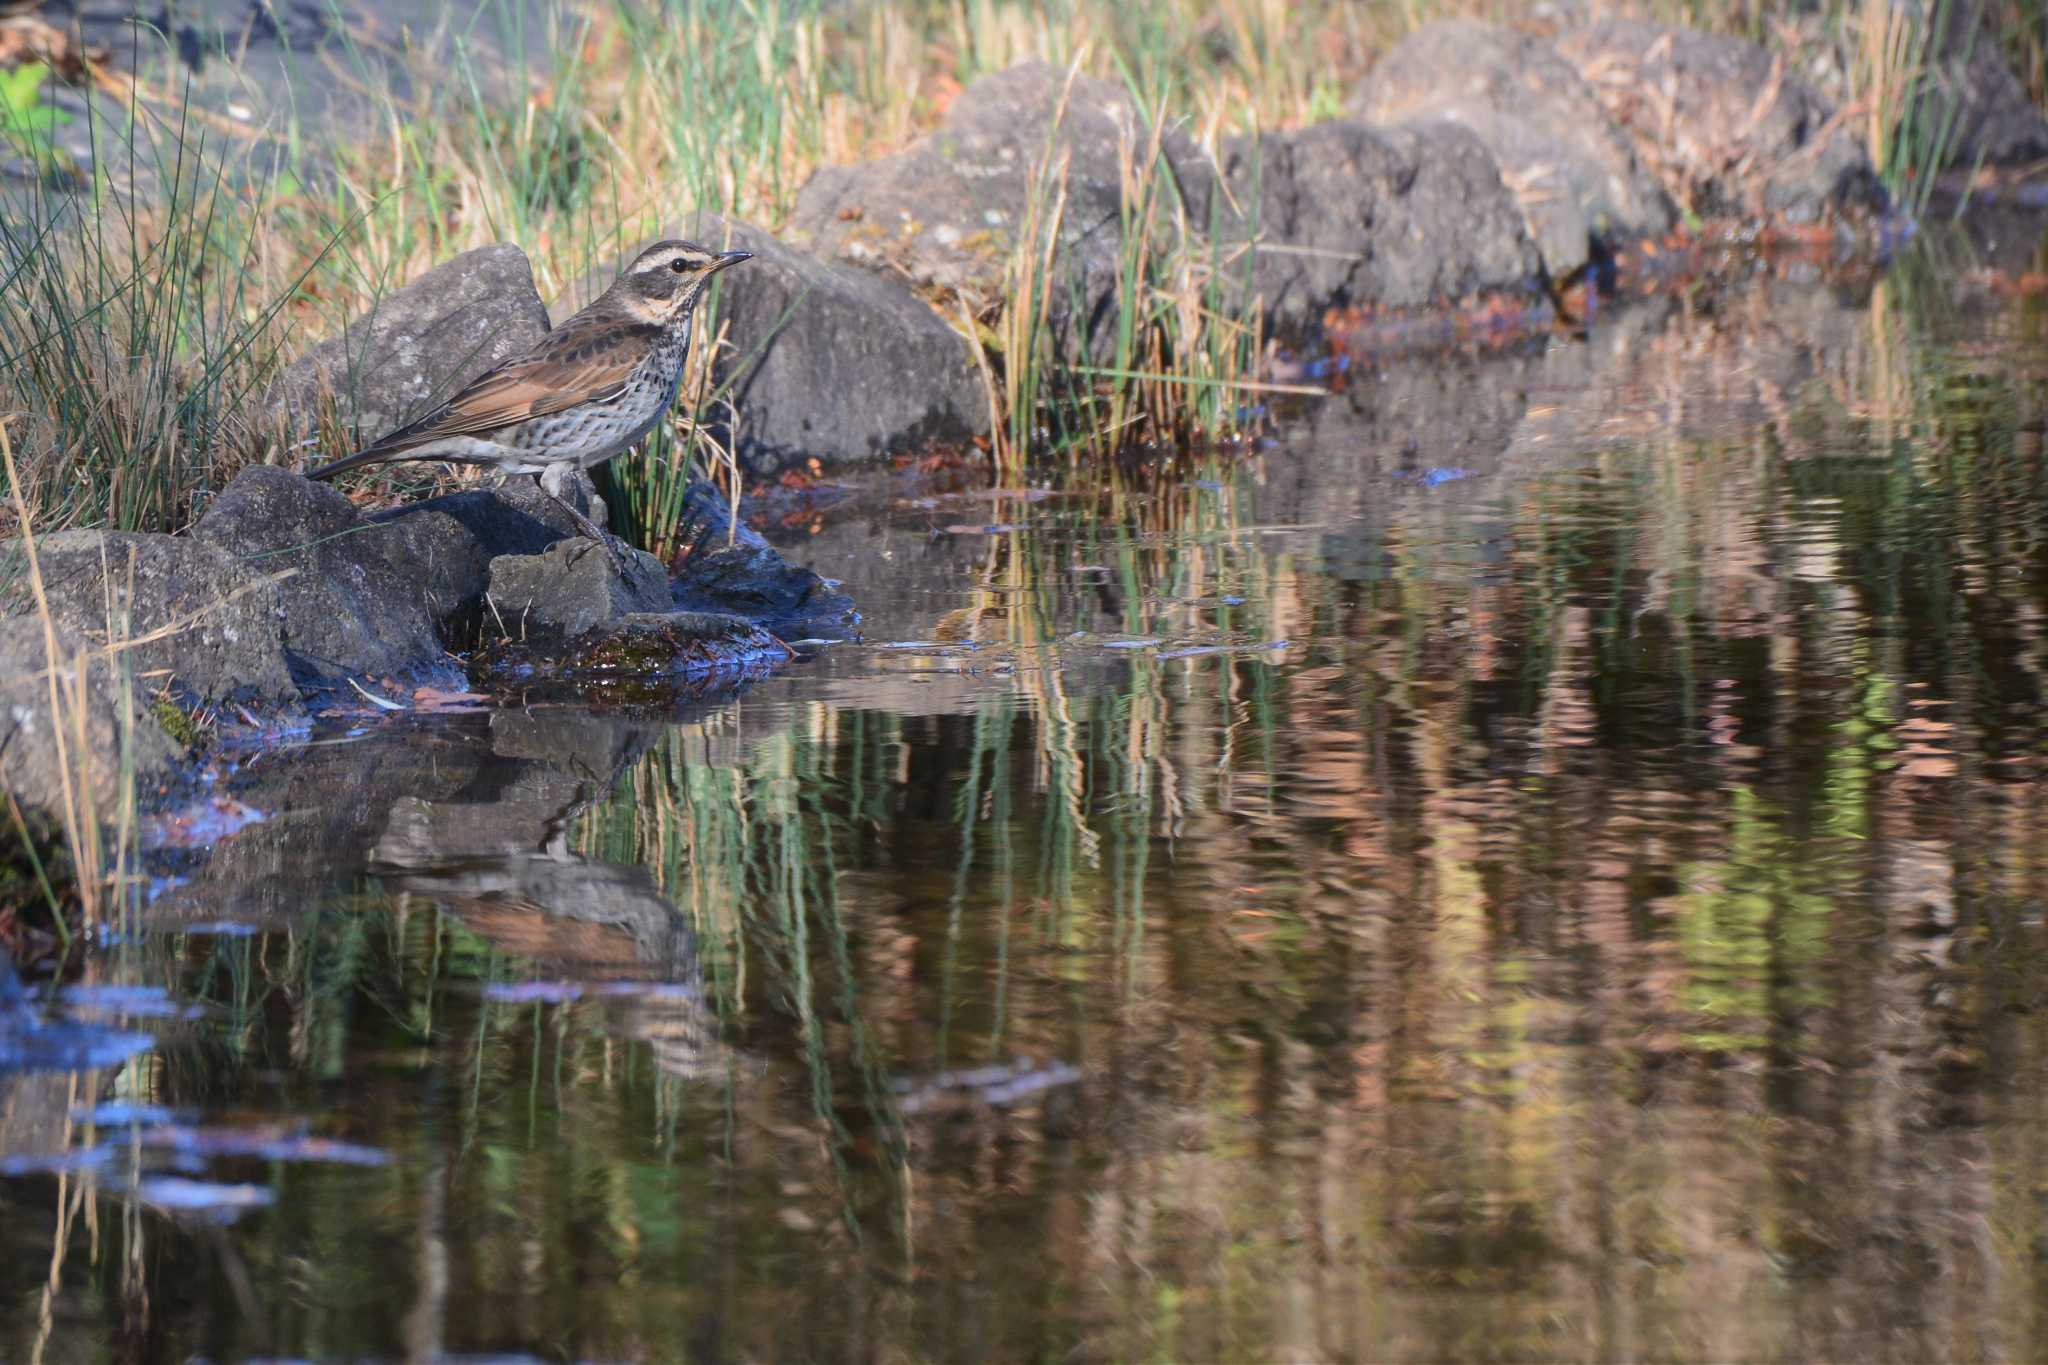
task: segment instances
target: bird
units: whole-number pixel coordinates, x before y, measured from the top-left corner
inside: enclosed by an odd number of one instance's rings
[[[596,467],[633,446],[651,431],[676,398],[687,357],[692,317],[707,285],[719,272],[752,258],[750,251],[715,251],[685,240],[669,239],[644,248],[605,292],[526,352],[480,375],[442,405],[345,458],[306,472],[309,479],[328,480],[355,469],[403,461],[434,460],[488,467],[502,480],[517,474],[532,474],[542,492],[565,511],[581,533],[601,544],[621,572],[625,564],[611,537],[561,496],[571,473]]]

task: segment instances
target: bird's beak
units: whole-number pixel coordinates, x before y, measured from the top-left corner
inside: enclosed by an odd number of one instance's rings
[[[717,263],[713,268],[713,273],[753,258],[753,253],[745,251],[730,251],[721,253],[717,257]]]

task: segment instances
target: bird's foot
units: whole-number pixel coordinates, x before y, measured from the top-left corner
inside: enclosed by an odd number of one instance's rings
[[[601,530],[583,537],[584,551],[575,556],[579,559],[592,548],[600,549],[604,552],[614,571],[622,579],[630,578],[630,566],[627,549],[618,539]]]
[[[629,568],[625,548],[617,538],[598,525],[548,485],[546,479],[536,479],[541,491],[566,513],[580,534],[603,548],[615,572],[623,579],[629,578]]]
[[[630,579],[630,566],[626,547],[615,537],[607,533],[601,533],[603,546],[615,572],[623,582]]]

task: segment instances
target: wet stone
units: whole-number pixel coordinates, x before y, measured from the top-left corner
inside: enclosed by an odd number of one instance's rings
[[[1246,208],[1245,233],[1255,242],[1251,285],[1272,324],[1285,332],[1314,332],[1328,309],[1352,307],[1411,308],[1499,291],[1529,292],[1544,268],[1514,196],[1508,191],[1488,150],[1472,132],[1451,122],[1426,122],[1385,129],[1342,118],[1294,131],[1231,140],[1222,149],[1225,173],[1236,203]]]
[[[823,254],[928,288],[987,298],[1000,293],[1017,232],[1027,220],[1035,168],[1043,164],[1049,142],[1066,167],[1065,199],[1054,266],[1053,329],[1059,345],[1094,351],[1114,332],[1099,307],[1117,288],[1117,255],[1121,228],[1122,160],[1130,148],[1141,154],[1151,136],[1143,117],[1122,85],[1031,60],[981,77],[959,94],[939,127],[895,154],[862,163],[821,167],[800,191],[791,221],[792,232]],[[1214,172],[1194,143],[1178,126],[1161,132],[1161,149],[1193,224],[1207,223]]]
[[[678,536],[681,546],[674,592],[675,605],[697,611],[734,613],[784,631],[800,626],[808,633],[843,636],[859,619],[851,600],[808,567],[791,563],[758,533],[743,523],[734,525],[728,500],[708,483],[698,482],[686,489]]]
[[[1632,146],[1613,125],[1580,73],[1544,40],[1506,27],[1466,19],[1428,23],[1384,55],[1353,96],[1353,109],[1372,123],[1438,120],[1464,125],[1482,141],[1500,166],[1500,178],[1515,195],[1551,276],[1562,280],[1587,263],[1596,243],[1665,232],[1674,222],[1673,207]]]
[[[544,646],[578,639],[590,631],[630,613],[660,612],[671,606],[668,580],[659,561],[642,551],[620,547],[625,570],[623,576],[603,547],[588,538],[563,539],[537,555],[501,555],[491,561],[487,599],[488,626],[509,640]]]
[[[286,659],[301,686],[350,675],[407,673],[434,662],[442,653],[440,626],[474,604],[482,587],[478,549],[458,523],[429,514],[382,523],[369,521],[341,491],[281,468],[258,465],[239,474],[214,500],[191,533],[194,540],[218,548],[251,568],[276,575]]]
[[[1788,59],[1752,42],[1648,23],[1616,20],[1570,31],[1557,38],[1556,50],[1584,72],[1606,111],[1680,203],[1698,216],[1809,221],[1835,209],[1882,210],[1887,199],[1855,128],[1837,118],[1835,109],[1794,72]]]
[[[68,780],[90,810],[113,811],[122,792],[124,756],[138,778],[151,780],[171,765],[176,748],[140,699],[123,716],[118,686],[105,659],[91,651],[84,688],[77,688],[76,661],[90,646],[70,630],[55,629],[58,704],[53,711],[49,679],[45,672],[48,640],[42,622],[30,617],[0,618],[0,783],[28,809],[62,810]],[[60,732],[69,745],[60,749]]]

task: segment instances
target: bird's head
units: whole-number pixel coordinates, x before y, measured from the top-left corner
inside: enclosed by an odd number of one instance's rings
[[[655,243],[639,253],[610,291],[622,308],[640,321],[662,325],[674,324],[689,316],[704,288],[718,271],[751,258],[751,253],[743,251],[716,252],[684,240],[667,240]]]

